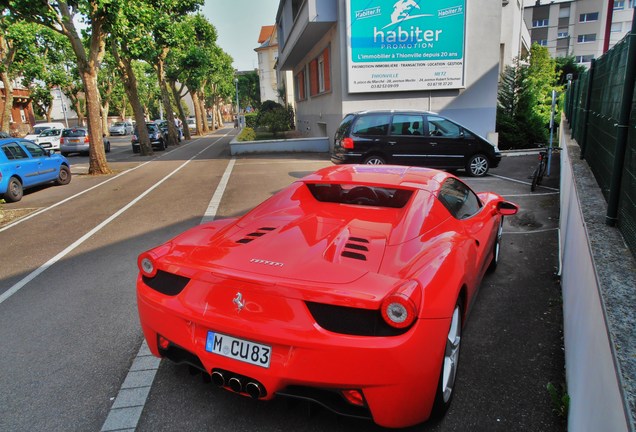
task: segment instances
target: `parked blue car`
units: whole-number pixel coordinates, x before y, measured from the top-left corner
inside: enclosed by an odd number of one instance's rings
[[[70,164],[65,157],[48,151],[30,141],[17,138],[0,139],[0,197],[9,202],[17,202],[22,198],[24,189],[51,182],[61,186],[71,182]]]

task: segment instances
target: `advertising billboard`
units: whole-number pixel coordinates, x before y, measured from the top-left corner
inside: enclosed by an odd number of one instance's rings
[[[350,93],[449,89],[464,88],[465,0],[382,0],[373,2],[366,0],[346,0],[347,20],[348,88]]]

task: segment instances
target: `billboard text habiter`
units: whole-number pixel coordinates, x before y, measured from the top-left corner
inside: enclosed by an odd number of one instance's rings
[[[395,0],[372,2],[365,0],[347,0],[348,66],[348,87],[350,93],[361,92],[454,89],[464,87],[465,0]]]

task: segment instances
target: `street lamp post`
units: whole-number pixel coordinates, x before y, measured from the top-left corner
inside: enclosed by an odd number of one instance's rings
[[[240,113],[239,101],[238,84],[238,78],[235,78],[236,96],[237,115],[237,124],[240,128],[240,119],[239,115]]]

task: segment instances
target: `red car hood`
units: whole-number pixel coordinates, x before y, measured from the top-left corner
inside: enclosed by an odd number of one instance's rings
[[[311,282],[338,284],[350,283],[368,273],[378,271],[386,248],[386,239],[391,224],[355,220],[343,221],[312,216],[259,218],[243,226],[233,225],[221,231],[209,230],[204,227],[196,228],[175,241],[170,262],[179,257],[195,265],[205,267],[220,267],[243,273],[252,273],[277,278],[283,278]]]

